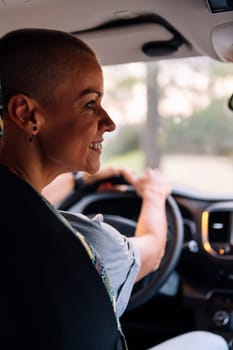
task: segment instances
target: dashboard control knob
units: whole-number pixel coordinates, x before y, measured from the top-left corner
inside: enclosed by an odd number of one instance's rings
[[[188,247],[190,251],[190,252],[195,253],[196,253],[200,250],[199,249],[197,242],[195,240],[191,240],[190,242],[189,240]]]
[[[213,320],[215,325],[219,327],[221,327],[225,326],[229,323],[230,319],[230,317],[228,313],[224,310],[219,310],[215,312],[213,316]]]

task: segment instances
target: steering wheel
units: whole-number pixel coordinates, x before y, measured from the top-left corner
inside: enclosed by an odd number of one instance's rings
[[[70,210],[88,215],[99,213],[103,213],[104,221],[110,224],[119,231],[127,236],[133,236],[136,226],[136,219],[139,213],[141,204],[141,199],[136,193],[132,187],[128,186],[124,192],[112,191],[96,192],[101,184],[105,183],[120,184],[124,184],[128,185],[125,179],[120,176],[114,176],[98,181],[91,185],[84,186],[80,192],[73,193],[64,200],[57,209]],[[164,256],[159,267],[156,271],[151,273],[135,284],[126,310],[132,310],[140,306],[155,296],[155,295],[175,268],[181,254],[183,239],[183,227],[182,218],[178,207],[173,197],[169,196],[166,202],[166,210],[168,226],[167,242]],[[124,212],[126,207],[131,209],[134,213],[135,220],[125,217]]]

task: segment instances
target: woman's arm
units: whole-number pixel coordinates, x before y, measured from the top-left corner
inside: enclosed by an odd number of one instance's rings
[[[164,254],[167,237],[167,223],[165,206],[166,200],[171,191],[170,186],[158,169],[147,169],[140,178],[135,177],[132,173],[125,171],[124,175],[128,182],[132,184],[139,196],[142,196],[142,205],[135,233],[135,236],[130,238],[138,250],[141,258],[141,268],[136,279],[139,280],[147,274],[157,269]]]

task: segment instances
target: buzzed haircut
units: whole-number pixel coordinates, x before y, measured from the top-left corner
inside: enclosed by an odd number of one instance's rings
[[[42,29],[20,29],[9,32],[0,39],[0,78],[2,93],[3,114],[6,110],[9,99],[12,95],[19,93],[23,93],[38,100],[40,103],[47,104],[51,102],[53,98],[53,94],[56,86],[63,82],[67,75],[71,73],[74,68],[72,64],[75,57],[77,63],[77,55],[88,54],[95,56],[95,54],[89,46],[79,39],[72,35],[58,30]]]

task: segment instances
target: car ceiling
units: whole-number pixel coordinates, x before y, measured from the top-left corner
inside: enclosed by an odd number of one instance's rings
[[[169,58],[193,56],[207,55],[215,59],[226,61],[231,61],[233,57],[233,11],[212,14],[204,0],[100,0],[0,0],[0,31],[1,35],[13,29],[34,27],[57,29],[75,33],[89,43],[98,54],[103,64],[110,64],[141,61],[158,60],[165,57]],[[174,36],[170,29],[172,29],[183,37],[183,42],[171,52],[160,50],[159,44],[163,48]],[[142,46],[151,42],[155,43],[157,49],[153,51],[153,55],[143,52]],[[104,29],[90,30],[98,27],[107,22],[118,21],[119,25],[111,25]],[[156,18],[163,19],[168,26],[156,22]],[[120,25],[122,20],[126,25]],[[138,23],[137,18],[143,19]],[[152,18],[151,22],[148,18]]]

